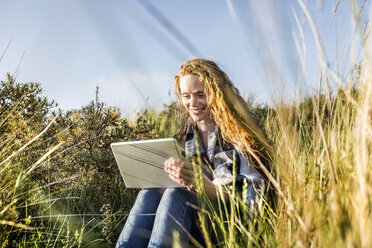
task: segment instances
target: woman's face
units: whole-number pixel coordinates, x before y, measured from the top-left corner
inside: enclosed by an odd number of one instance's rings
[[[205,121],[209,121],[209,110],[208,108],[207,97],[204,90],[204,85],[199,80],[197,76],[193,75],[185,75],[180,78],[180,91],[183,105],[187,110],[192,118],[196,122]]]

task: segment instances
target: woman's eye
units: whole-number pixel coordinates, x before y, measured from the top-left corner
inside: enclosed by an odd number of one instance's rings
[[[189,98],[189,95],[185,94],[183,94],[182,97],[185,98]]]
[[[201,97],[205,97],[205,93],[199,93],[198,96]]]

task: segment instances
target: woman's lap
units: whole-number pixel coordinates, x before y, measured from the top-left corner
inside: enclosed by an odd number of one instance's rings
[[[162,194],[155,190],[151,189],[141,190],[137,197],[136,201],[128,217],[127,221],[119,238],[116,247],[148,247],[172,247],[172,237],[174,230],[180,234],[180,243],[187,245],[188,241],[188,236],[191,230],[199,230],[191,227],[193,227],[198,217],[197,212],[191,205],[197,205],[197,198],[195,193],[181,188],[168,188]]]

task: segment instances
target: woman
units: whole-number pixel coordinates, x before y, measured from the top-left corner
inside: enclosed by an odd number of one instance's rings
[[[177,140],[185,147],[185,161],[170,157],[164,164],[164,170],[168,173],[170,178],[186,188],[152,189],[144,189],[140,191],[117,243],[117,247],[171,247],[173,242],[173,234],[176,230],[179,234],[179,240],[182,247],[187,246],[190,238],[194,238],[203,243],[197,223],[197,210],[198,203],[195,190],[195,181],[192,166],[188,161],[202,159],[203,179],[204,192],[211,201],[218,201],[217,185],[231,185],[233,181],[233,168],[235,163],[237,173],[235,184],[239,191],[245,179],[248,185],[247,203],[254,207],[258,192],[262,190],[263,180],[268,172],[263,164],[264,160],[270,159],[270,146],[263,131],[258,127],[256,119],[248,110],[244,101],[225,73],[214,62],[203,59],[193,59],[182,64],[180,73],[175,76],[175,91],[179,101],[188,113],[190,120],[185,129],[176,136]],[[225,192],[223,196],[228,202],[228,197]]]

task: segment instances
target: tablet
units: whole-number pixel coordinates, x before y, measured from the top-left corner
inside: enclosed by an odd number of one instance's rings
[[[111,144],[111,148],[112,150],[125,184],[129,188],[157,188],[180,187],[185,187],[171,180],[168,173],[164,171],[164,162],[170,157],[181,158],[177,142],[174,138],[167,138],[165,139],[158,139],[138,141],[120,142]]]

